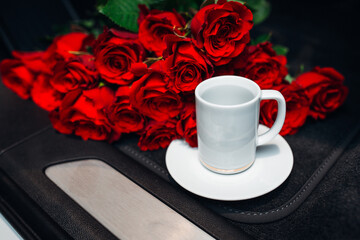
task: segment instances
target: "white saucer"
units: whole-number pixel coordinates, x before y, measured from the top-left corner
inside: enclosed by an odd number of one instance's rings
[[[256,159],[253,165],[247,170],[238,174],[226,175],[215,173],[205,168],[198,159],[198,155],[197,148],[192,148],[183,140],[173,140],[166,151],[166,164],[170,174],[176,182],[184,188],[193,193],[210,199],[232,201],[250,199],[263,195],[275,189],[285,181],[291,172],[293,165],[293,155],[290,147],[284,138],[279,135],[268,143],[258,147],[256,153]],[[263,133],[267,131],[267,126],[259,125],[259,133]]]

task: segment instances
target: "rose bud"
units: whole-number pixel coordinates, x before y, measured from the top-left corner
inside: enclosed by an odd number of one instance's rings
[[[106,108],[114,102],[115,98],[113,91],[109,88],[105,87],[97,88],[89,90],[83,90],[77,89],[66,94],[58,110],[50,112],[50,119],[55,129],[61,133],[66,134],[74,134],[81,137],[84,140],[92,139],[95,140],[105,140],[112,142],[120,138],[120,133],[113,130],[105,113]]]
[[[14,59],[7,59],[3,60],[0,64],[0,72],[4,85],[16,93],[20,97],[27,100],[30,96],[30,92],[36,76],[42,72],[49,72],[49,69],[43,61],[44,52],[21,52],[13,51],[12,54],[14,57]]]
[[[281,135],[295,134],[301,126],[305,123],[309,110],[310,102],[303,89],[297,85],[293,83],[294,84],[281,84],[272,88],[279,91],[280,91],[284,97],[286,102],[286,114],[285,121],[282,128],[280,132]],[[271,127],[276,120],[277,112],[277,105],[276,101],[272,100],[261,101],[260,114],[260,122],[266,126]]]
[[[137,132],[143,129],[145,124],[145,118],[137,111],[131,106],[129,97],[130,93],[130,88],[127,86],[122,86],[117,89],[115,96],[116,96],[116,101],[108,107],[107,111],[107,115],[114,128],[118,132],[124,133]]]
[[[73,90],[78,89],[89,89],[97,87],[99,82],[98,77],[98,73],[96,70],[94,62],[94,56],[87,54],[83,55],[75,56],[67,61],[61,61],[56,64],[54,68],[54,72],[53,76],[50,80],[51,85],[58,91],[62,93],[66,93]]]
[[[170,120],[160,122],[154,121],[150,121],[145,128],[139,140],[138,145],[142,151],[155,150],[161,148],[166,148],[170,144],[172,140],[180,138],[180,135],[177,133],[176,128],[177,121],[174,119],[168,119]]]
[[[308,72],[302,74],[296,78],[295,83],[302,87],[311,102],[309,115],[318,120],[317,118],[324,119],[328,113],[332,112],[344,103],[345,100],[348,93],[348,88],[343,85],[344,76],[331,67],[327,67],[321,68],[316,66],[312,71]]]
[[[48,111],[51,111],[59,107],[64,96],[64,94],[54,89],[50,82],[51,75],[45,74],[41,74],[36,77],[36,78],[33,84],[33,86],[31,90],[31,96],[33,101],[40,107]]]
[[[175,10],[172,12],[153,10],[149,11],[142,6],[143,11],[141,11],[139,18],[139,40],[147,50],[154,52],[158,56],[162,56],[163,51],[166,47],[166,43],[164,41],[164,37],[168,35],[174,35],[174,32],[179,35],[184,35],[184,31],[178,29],[184,28],[185,24],[185,20]]]
[[[69,59],[74,57],[74,54],[82,53],[87,51],[87,47],[92,46],[94,40],[93,36],[85,33],[79,32],[74,32],[59,36],[54,39],[52,43],[47,49],[44,54],[44,58],[46,63],[52,68],[60,61],[66,61]]]
[[[104,79],[108,82],[120,85],[130,85],[134,79],[134,74],[132,70],[132,65],[136,63],[141,63],[145,58],[145,50],[138,40],[137,34],[112,29],[108,30],[107,29],[98,37],[94,47],[95,63],[99,73],[103,79]]]
[[[172,118],[178,115],[182,108],[182,102],[179,95],[173,91],[167,88],[168,81],[168,77],[163,70],[164,61],[159,61],[150,66],[149,72],[141,78],[133,83],[131,87],[130,101],[134,108],[138,110],[142,114],[151,118],[158,121],[164,121],[168,119]]]
[[[232,1],[228,2],[224,0],[219,0],[217,4],[211,4],[204,7],[193,17],[191,24],[191,31],[195,41],[196,46],[204,51],[213,64],[217,66],[226,64],[231,61],[232,58],[236,57],[244,50],[245,46],[250,40],[249,32],[253,25],[252,21],[253,17],[252,12],[244,5],[238,2]]]
[[[238,58],[234,59],[233,66],[236,75],[243,76],[250,79],[254,81],[259,85],[261,89],[269,89],[276,85],[280,84],[284,78],[288,73],[286,65],[287,61],[286,57],[281,55],[277,55],[273,49],[271,43],[266,42],[253,46],[249,46]]]
[[[167,48],[164,52],[166,71],[170,77],[168,87],[176,92],[185,92],[194,91],[197,85],[202,81],[212,76],[214,71],[212,65],[205,55],[200,52],[193,44],[190,39],[184,39],[174,36],[170,35],[165,38],[167,44]]]

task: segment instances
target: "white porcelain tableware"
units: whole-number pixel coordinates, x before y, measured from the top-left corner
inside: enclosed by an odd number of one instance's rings
[[[166,165],[170,174],[177,183],[184,188],[193,193],[204,197],[217,200],[232,201],[250,199],[263,195],[273,190],[282,184],[288,177],[291,172],[293,165],[293,155],[290,147],[283,137],[278,135],[266,144],[258,147],[256,151],[256,159],[252,167],[242,173],[229,175],[220,174],[210,171],[203,166],[198,159],[198,149],[190,147],[184,140],[174,140],[167,149],[166,158]],[[269,129],[260,124],[259,129],[259,133],[263,133]]]
[[[225,174],[232,174],[244,171],[250,167],[255,161],[255,155],[257,146],[264,144],[274,138],[280,131],[284,122],[286,109],[284,98],[279,91],[271,90],[261,90],[259,86],[253,81],[243,77],[229,75],[214,77],[206,80],[200,83],[195,90],[198,145],[199,161],[207,168],[215,172]],[[272,128],[267,132],[258,136],[260,101],[265,99],[275,99],[278,103],[278,111],[276,120]]]

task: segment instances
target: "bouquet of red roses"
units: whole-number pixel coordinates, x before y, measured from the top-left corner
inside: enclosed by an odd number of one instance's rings
[[[150,10],[144,5],[139,5],[139,14],[137,21],[138,33],[127,31],[123,28],[107,28],[96,38],[90,34],[82,32],[73,32],[56,37],[46,51],[28,52],[13,51],[13,59],[6,59],[1,62],[0,67],[3,83],[24,99],[31,98],[39,106],[48,111],[53,127],[61,133],[78,135],[85,139],[116,141],[125,133],[136,133],[140,135],[139,145],[142,150],[152,150],[166,147],[173,139],[183,138],[192,146],[197,146],[196,121],[194,99],[194,90],[199,83],[213,76],[222,75],[239,75],[253,80],[263,89],[276,89],[282,93],[287,102],[287,114],[281,135],[294,134],[309,116],[322,119],[341,105],[347,96],[348,90],[343,84],[344,77],[332,68],[315,67],[312,71],[300,74],[294,81],[289,81],[286,57],[272,47],[271,43],[267,41],[251,45],[249,32],[253,26],[253,14],[246,4],[236,1],[220,0],[216,3],[206,0],[200,9],[182,13],[171,11]],[[276,118],[277,107],[274,101],[261,101],[260,122],[270,127]]]

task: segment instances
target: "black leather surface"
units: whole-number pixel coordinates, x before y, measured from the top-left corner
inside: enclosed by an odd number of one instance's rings
[[[267,194],[253,199],[238,201],[221,201],[209,200],[195,196],[192,196],[221,215],[235,221],[246,223],[260,223],[271,222],[285,217],[293,212],[306,198],[326,174],[331,167],[338,159],[358,133],[360,128],[359,119],[354,116],[349,109],[344,108],[330,117],[326,121],[318,122],[310,122],[296,135],[284,137],[292,148],[294,159],[294,165],[291,173],[289,177],[281,186]],[[175,185],[177,185],[172,179],[166,168],[165,161],[165,156],[166,150],[142,152],[137,145],[137,137],[133,136],[131,138],[123,139],[114,145],[126,154],[135,159],[149,169]]]
[[[33,103],[29,101],[25,101],[20,98],[14,93],[5,87],[1,81],[0,88],[0,125],[1,123],[0,132],[0,151],[10,146],[16,142],[21,140],[46,126],[50,124],[48,117],[48,113],[38,107]]]
[[[238,239],[239,236],[246,237],[242,230],[230,225],[223,219],[205,208],[201,204],[164,181],[135,162],[130,158],[116,150],[113,146],[106,143],[90,141],[85,141],[56,133],[53,129],[49,128],[34,135],[26,141],[20,143],[9,148],[0,155],[0,168],[30,197],[45,214],[70,236],[77,239],[111,239],[115,237],[72,200],[44,175],[44,169],[53,164],[69,161],[93,158],[101,160],[112,166],[160,199],[174,209],[217,238],[226,239]]]

